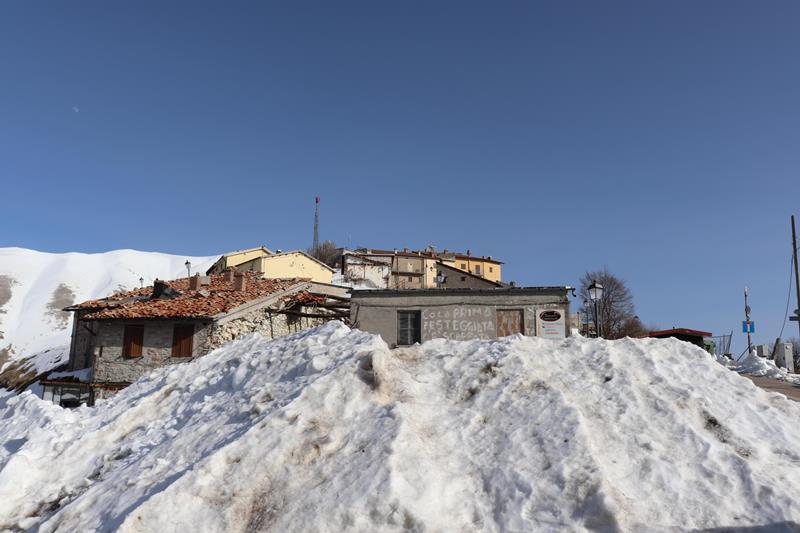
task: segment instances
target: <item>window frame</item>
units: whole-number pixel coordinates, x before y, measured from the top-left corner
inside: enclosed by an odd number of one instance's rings
[[[397,346],[410,346],[414,344],[421,343],[421,310],[399,310],[396,312],[397,330]],[[406,342],[410,340],[412,342]]]

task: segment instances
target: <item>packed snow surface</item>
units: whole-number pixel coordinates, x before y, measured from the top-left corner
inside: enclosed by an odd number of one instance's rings
[[[717,360],[728,368],[740,373],[771,378],[790,382],[795,384],[800,385],[800,376],[790,373],[784,368],[778,367],[775,362],[764,357],[760,357],[754,353],[750,353],[739,361],[733,361],[723,356],[717,356]]]
[[[649,531],[800,523],[800,404],[761,389],[715,362],[705,351],[674,339],[608,341],[576,338],[556,341],[516,336],[494,341],[434,341],[391,352],[380,338],[330,322],[318,328],[272,342],[251,334],[192,362],[159,369],[95,408],[65,410],[27,393],[0,397],[0,530],[149,532],[156,531],[562,531],[566,530]]]
[[[85,300],[108,296],[116,291],[139,287],[141,277],[147,285],[156,278],[171,279],[186,275],[185,260],[191,261],[193,271],[205,272],[217,257],[189,257],[131,250],[120,250],[95,254],[73,253],[46,253],[20,248],[0,248],[0,370],[16,360],[27,359],[36,373],[51,369],[66,361],[71,330],[70,313],[61,310],[65,307]]]

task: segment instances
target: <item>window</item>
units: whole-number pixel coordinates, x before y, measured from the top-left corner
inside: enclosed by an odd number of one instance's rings
[[[397,342],[398,345],[410,345],[421,342],[421,315],[420,311],[397,311],[397,325],[398,329]]]
[[[466,270],[466,263],[461,263],[461,268],[462,270]]]
[[[136,357],[141,357],[142,353],[143,339],[144,326],[140,325],[129,325],[124,327],[123,344],[123,351],[122,355],[129,358]]]
[[[475,268],[475,273],[476,275],[480,275],[481,273],[481,269],[480,265],[476,265]]]
[[[173,332],[172,351],[172,357],[191,357],[194,331],[194,325],[190,324],[179,324],[174,326]]]
[[[489,269],[489,273],[492,273],[493,271],[493,267],[490,266]]]

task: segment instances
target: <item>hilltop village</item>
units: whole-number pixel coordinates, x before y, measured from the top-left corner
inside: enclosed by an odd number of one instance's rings
[[[155,280],[154,284],[67,306],[73,317],[68,364],[39,377],[42,397],[64,406],[90,405],[119,391],[157,367],[189,361],[202,356],[229,341],[255,332],[271,340],[336,319],[361,330],[380,335],[391,348],[405,346],[436,338],[458,339],[491,339],[516,334],[554,338],[568,337],[577,325],[577,317],[569,314],[569,286],[543,287],[518,287],[502,280],[503,262],[494,257],[427,248],[423,250],[336,249],[327,263],[303,251],[280,251],[261,246],[223,254],[206,272],[193,274],[187,260],[187,277],[170,280]]]

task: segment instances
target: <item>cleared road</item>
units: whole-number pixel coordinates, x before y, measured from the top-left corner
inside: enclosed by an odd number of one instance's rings
[[[753,381],[758,386],[766,390],[780,393],[796,401],[800,401],[800,385],[796,385],[788,382],[769,378],[741,374]]]

